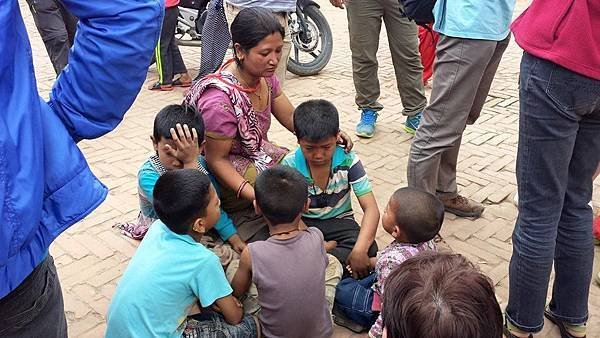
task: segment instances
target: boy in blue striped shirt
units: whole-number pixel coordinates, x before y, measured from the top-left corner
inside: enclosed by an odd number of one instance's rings
[[[323,234],[326,241],[337,241],[337,246],[329,252],[341,261],[343,266],[349,266],[354,278],[363,278],[369,274],[369,257],[376,257],[377,246],[374,240],[380,216],[378,207],[369,181],[363,166],[357,155],[351,151],[347,152],[337,144],[339,133],[339,115],[334,105],[326,100],[309,100],[299,105],[294,112],[294,128],[298,141],[299,147],[284,158],[282,164],[292,167],[299,171],[307,180],[310,203],[309,210],[303,216],[303,220],[307,225],[318,228]],[[355,194],[364,213],[360,227],[354,218],[351,200],[351,190]]]

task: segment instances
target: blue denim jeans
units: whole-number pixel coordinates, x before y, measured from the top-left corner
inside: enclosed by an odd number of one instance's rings
[[[519,200],[519,213],[513,235],[513,252],[509,269],[509,301],[506,311],[507,319],[519,329],[529,332],[539,332],[542,328],[550,273],[554,262],[555,276],[549,310],[562,321],[572,324],[586,323],[588,316],[588,300],[593,260],[592,211],[588,204],[592,195],[592,177],[600,159],[600,81],[577,74],[553,63],[525,53],[521,62],[519,139],[516,170]]]
[[[255,320],[253,316],[246,313],[238,325],[231,325],[227,323],[222,315],[214,312],[208,312],[195,315],[191,318],[189,318],[185,329],[183,335],[184,338],[253,338],[258,336],[258,328]]]
[[[336,287],[335,303],[349,319],[363,326],[368,327],[372,326],[375,322],[379,313],[371,310],[373,300],[374,292],[371,288],[376,281],[376,274],[372,273],[367,277],[361,280],[357,280],[350,277],[343,279]]]

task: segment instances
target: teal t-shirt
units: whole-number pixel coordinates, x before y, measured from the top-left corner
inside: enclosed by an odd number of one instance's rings
[[[472,39],[476,39],[498,41],[504,40],[509,34],[509,28],[516,0],[438,0],[435,5],[433,12],[435,20],[434,26],[434,30],[440,33],[451,37]]]
[[[187,315],[195,303],[199,301],[202,307],[208,307],[218,299],[232,294],[232,290],[226,278],[218,257],[212,252],[188,235],[179,235],[169,230],[159,219],[151,227],[135,253],[117,286],[108,311],[106,338],[147,337],[181,337]]]

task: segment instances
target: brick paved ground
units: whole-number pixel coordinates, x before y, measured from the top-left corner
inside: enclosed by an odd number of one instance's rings
[[[125,238],[110,226],[116,222],[134,219],[137,214],[136,177],[137,169],[151,150],[150,134],[154,115],[164,105],[181,102],[183,91],[178,89],[172,92],[156,93],[143,89],[121,125],[112,133],[98,140],[82,142],[81,146],[94,171],[111,190],[107,200],[90,216],[64,233],[51,247],[62,283],[70,335],[74,337],[101,337],[104,331],[107,307],[116,285],[138,243]],[[458,218],[448,214],[441,234],[449,247],[476,262],[496,283],[498,296],[504,306],[507,298],[508,264],[511,254],[511,236],[517,211],[510,201],[516,189],[515,171],[518,119],[517,80],[521,50],[512,42],[505,54],[481,117],[476,124],[465,131],[458,166],[458,183],[463,194],[487,205],[483,218],[476,220]],[[403,119],[386,37],[382,32],[379,60],[381,66],[379,74],[382,90],[381,101],[386,108],[380,117],[377,136],[370,140],[356,140],[355,148],[365,164],[372,180],[379,205],[382,209],[390,194],[398,187],[406,185],[406,167],[411,137],[400,130]],[[286,80],[285,91],[293,103],[297,104],[308,98],[325,98],[334,102],[341,112],[343,129],[351,132],[359,116],[353,102],[354,96],[345,12],[333,8],[325,1],[319,0],[334,32],[334,54],[328,66],[316,77],[300,78],[289,74]],[[30,14],[22,1],[22,9],[31,39],[40,93],[46,97],[54,79],[53,71]],[[590,306],[589,337],[600,337],[600,288],[594,284],[591,289]],[[197,71],[200,49],[184,47],[182,51],[192,74]],[[294,146],[294,138],[276,125],[271,134],[273,140],[290,147]],[[557,329],[548,322],[540,337],[559,337]],[[389,243],[390,238],[380,227],[377,240],[381,247]],[[335,337],[359,337],[337,327]],[[145,87],[157,78],[156,69],[151,67]],[[597,182],[593,201],[600,206],[600,186]],[[595,272],[600,269],[600,249],[596,247]],[[519,0],[517,12],[522,11],[528,1]],[[141,284],[139,292],[145,292]]]

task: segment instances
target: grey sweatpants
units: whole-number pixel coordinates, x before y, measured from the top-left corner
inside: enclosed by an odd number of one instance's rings
[[[380,86],[378,78],[378,64],[377,57],[382,20],[385,24],[398,88],[403,107],[403,114],[407,116],[413,116],[422,111],[427,104],[422,79],[422,67],[418,45],[418,31],[415,23],[401,16],[400,5],[397,0],[348,0],[346,5],[352,58],[353,81],[356,93],[355,101],[359,108],[368,108],[378,111],[384,107],[378,101],[380,94]]]
[[[436,48],[436,58],[433,85],[429,106],[425,109],[421,123],[412,142],[408,165],[408,184],[412,187],[416,187],[437,195],[451,198],[457,195],[456,174],[457,160],[463,132],[467,124],[473,124],[479,116],[502,56],[508,45],[511,35],[501,41],[495,41],[455,38],[439,34],[440,38]]]
[[[68,12],[60,0],[26,0],[29,6],[33,16],[36,27],[44,43],[56,74],[58,75],[68,63],[68,54],[74,38],[76,30],[77,18]]]

